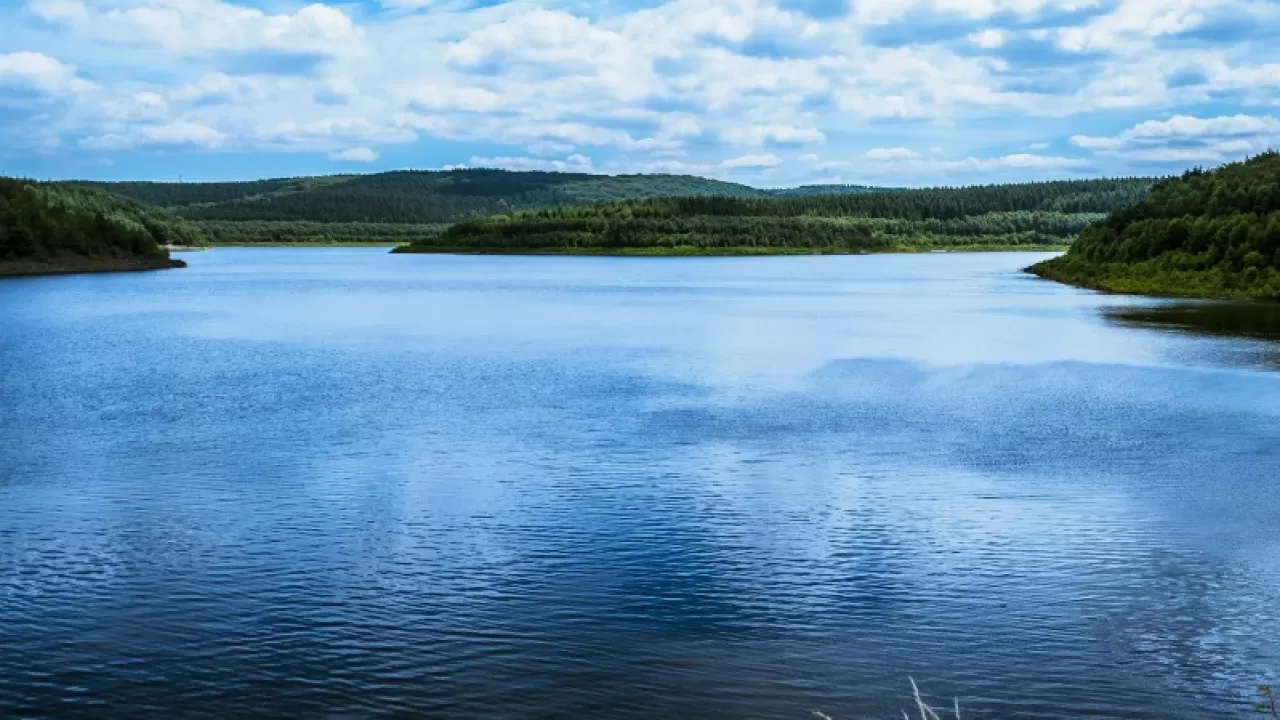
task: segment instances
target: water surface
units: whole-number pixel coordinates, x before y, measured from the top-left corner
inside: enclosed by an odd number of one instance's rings
[[[1018,272],[1043,256],[1018,254],[690,259],[398,256],[366,249],[225,249],[189,255],[187,271],[31,279],[0,282],[0,716],[110,717],[804,718],[817,708],[838,719],[897,717],[913,677],[943,704],[956,695],[972,718],[1190,718],[1247,716],[1255,684],[1280,676],[1280,385],[1273,343],[1132,320],[1175,304],[1077,291]]]

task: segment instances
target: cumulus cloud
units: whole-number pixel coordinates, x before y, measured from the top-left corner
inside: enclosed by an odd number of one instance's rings
[[[518,156],[493,157],[473,156],[468,164],[452,167],[495,168],[528,171],[545,171],[591,173],[595,172],[591,158],[580,154],[575,154],[561,160]]]
[[[352,19],[339,9],[319,3],[306,6],[293,13],[269,14],[255,8],[218,0],[150,0],[145,3],[122,2],[118,7],[104,8],[78,0],[29,0],[27,5],[32,13],[50,23],[67,26],[84,36],[113,43],[157,46],[176,54],[204,53],[214,51],[308,51],[330,52],[359,39],[359,32]]]
[[[367,164],[376,162],[379,158],[379,154],[370,148],[360,147],[358,148],[352,148],[330,154],[329,158],[334,161],[338,162],[363,163]]]
[[[226,140],[225,134],[207,125],[191,122],[176,122],[168,124],[144,126],[129,134],[114,133],[85,138],[79,145],[85,149],[113,151],[139,149],[164,150],[177,150],[188,149],[211,150],[222,146]]]
[[[145,151],[308,153],[336,158],[346,152],[422,143],[422,157],[492,161],[510,167],[732,174],[737,178],[809,180],[862,173],[948,182],[1099,172],[1126,174],[1147,163],[1208,163],[1256,151],[1275,139],[1266,126],[1235,135],[1214,125],[1196,135],[1186,108],[1211,106],[1223,118],[1249,117],[1265,124],[1280,98],[1280,7],[1269,0],[862,0],[831,12],[784,0],[657,0],[640,6],[526,2],[477,3],[460,0],[385,0],[360,6],[330,1],[266,5],[248,0],[25,0],[21,10],[0,8],[0,21],[35,44],[0,57],[0,101],[27,114],[0,126],[0,142],[39,130],[29,147]],[[1060,132],[1077,136],[1061,155],[1044,152],[1068,144]]]
[[[746,155],[725,160],[720,165],[721,168],[728,169],[747,169],[768,168],[775,167],[781,164],[781,160],[777,155],[771,154],[758,154],[756,155]]]
[[[906,160],[919,158],[920,154],[913,150],[903,147],[892,147],[890,148],[877,148],[869,150],[865,154],[866,158],[872,160]]]
[[[173,100],[179,102],[210,104],[240,104],[254,101],[262,97],[267,88],[261,83],[244,77],[232,77],[222,73],[207,73],[194,82],[186,83],[174,90],[170,95]]]
[[[382,124],[358,117],[332,117],[309,122],[283,121],[272,126],[257,128],[248,140],[254,146],[271,148],[289,152],[326,150],[335,147],[347,146],[353,143],[384,144],[396,144],[411,143],[418,139],[418,135],[409,129]]]
[[[7,54],[0,54],[0,93],[4,88],[30,90],[51,94],[85,92],[93,89],[94,85],[78,76],[76,68],[44,54],[32,52],[18,52]]]
[[[1260,116],[1238,115],[1203,118],[1186,115],[1177,115],[1166,120],[1142,122],[1114,136],[1075,135],[1069,140],[1075,146],[1100,153],[1117,155],[1129,161],[1160,164],[1219,163],[1259,153],[1280,145],[1280,118],[1270,115]]]
[[[739,125],[728,128],[720,135],[725,142],[735,145],[758,147],[768,144],[785,145],[798,145],[825,142],[825,135],[816,129],[780,124],[770,124],[768,125]]]

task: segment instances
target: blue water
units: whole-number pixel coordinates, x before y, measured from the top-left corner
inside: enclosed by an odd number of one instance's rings
[[[968,718],[1190,718],[1247,716],[1259,682],[1280,680],[1280,378],[1276,344],[1134,325],[1115,314],[1168,303],[1077,291],[1018,273],[1040,256],[1023,254],[685,259],[394,256],[368,249],[225,249],[187,255],[188,270],[0,282],[0,717],[808,718],[817,709],[838,720],[896,717],[909,704],[909,675],[941,706],[957,696]]]

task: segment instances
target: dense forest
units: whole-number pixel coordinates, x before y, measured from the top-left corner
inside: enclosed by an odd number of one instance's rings
[[[773,252],[851,252],[902,249],[1056,246],[1069,242],[1084,228],[1113,211],[1144,198],[1154,181],[1143,179],[1056,182],[761,198],[702,197],[660,198],[587,206],[544,209],[459,222],[437,238],[425,238],[400,251],[413,252],[469,251],[486,252],[695,252],[732,253]]]
[[[1150,180],[1075,181],[925,190],[895,190],[853,185],[818,185],[769,190],[691,176],[657,175],[604,176],[592,174],[465,169],[265,180],[236,183],[84,183],[161,207],[196,224],[216,244],[368,243],[411,244],[423,251],[450,249],[600,251],[643,248],[730,249],[739,252],[825,249],[835,252],[902,247],[1062,245],[1106,213],[1142,198]]]
[[[160,268],[174,266],[164,245],[200,245],[206,242],[204,234],[191,224],[145,206],[133,200],[95,189],[55,183],[42,183],[0,177],[0,275],[69,271]]]
[[[346,181],[351,176],[331,176],[327,177],[271,179],[237,182],[189,183],[131,181],[121,182],[99,182],[75,181],[76,185],[104,190],[137,200],[145,204],[174,209],[196,205],[208,205],[230,202],[251,200],[256,201],[293,193],[304,192],[313,188]]]
[[[1179,178],[1158,183],[1144,201],[1119,209],[1103,220],[1085,229],[1066,255],[1031,268],[1036,275],[1103,290],[1193,296],[1251,297],[1280,299],[1280,153],[1269,152],[1240,163],[1229,164],[1213,171],[1194,170]]]
[[[405,244],[438,236],[449,227],[449,223],[428,223],[410,224],[366,222],[332,223],[301,221],[256,221],[197,221],[196,223],[214,245],[257,245],[261,244],[280,245],[300,244],[341,245],[376,244],[393,245]]]
[[[440,171],[403,171],[368,175],[281,179],[236,183],[84,183],[167,208],[193,220],[352,223],[432,224],[526,209],[547,208],[656,197],[693,196],[767,197],[767,192],[741,185],[691,176],[657,175],[607,176],[577,173],[527,172],[480,169]]]

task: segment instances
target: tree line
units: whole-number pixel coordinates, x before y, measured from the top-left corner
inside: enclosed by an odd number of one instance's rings
[[[1195,295],[1239,295],[1280,298],[1280,153],[1268,152],[1243,162],[1229,164],[1212,171],[1198,169],[1156,185],[1145,200],[1120,209],[1083,231],[1067,256],[1035,268],[1040,274],[1078,284],[1129,291]]]
[[[546,249],[627,249],[644,247],[745,248],[823,248],[846,251],[959,246],[1036,246],[1064,244],[1107,213],[1145,196],[1154,181],[1145,179],[1123,179],[1019,184],[762,198],[704,197],[653,198],[587,206],[554,207],[458,222],[438,238],[418,240],[412,249],[424,252],[472,248],[490,251]]]
[[[192,224],[147,207],[135,201],[99,190],[56,183],[45,183],[9,178],[0,178],[0,261],[47,260],[65,256],[96,258],[167,257],[163,245],[199,245],[207,242],[203,233]]]
[[[183,217],[205,221],[248,222],[260,221],[289,222],[432,224],[529,209],[609,202],[639,198],[685,195],[767,196],[767,192],[741,185],[691,176],[657,175],[604,176],[579,173],[526,172],[486,169],[461,169],[445,171],[403,171],[363,175],[281,179],[236,183],[95,183],[90,185],[132,197],[146,203],[167,207]]]

